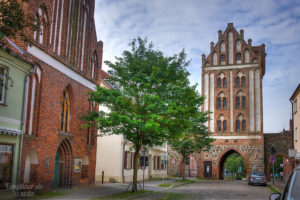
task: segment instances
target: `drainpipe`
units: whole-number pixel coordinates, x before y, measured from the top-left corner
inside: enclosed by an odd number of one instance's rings
[[[126,143],[125,137],[123,134],[123,148],[122,163],[122,183],[125,183],[124,166],[125,152],[125,148],[127,141]]]
[[[17,171],[18,171],[17,182],[18,186],[20,183],[20,177],[21,173],[20,172],[21,158],[22,152],[23,140],[24,136],[23,136],[25,132],[25,128],[24,130],[25,125],[23,125],[27,122],[25,122],[26,118],[25,113],[26,115],[27,106],[28,102],[26,100],[28,97],[28,92],[27,83],[29,76],[30,76],[35,72],[37,67],[35,66],[34,66],[31,72],[30,72],[25,76],[24,85],[24,90],[23,101],[22,112],[21,129],[21,139],[19,147],[19,158],[18,156],[19,163]]]

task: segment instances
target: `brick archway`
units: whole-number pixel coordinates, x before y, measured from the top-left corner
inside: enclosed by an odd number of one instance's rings
[[[282,154],[277,154],[273,156],[275,157],[277,157],[282,156],[283,160],[283,164],[284,166],[283,171],[284,175],[284,179],[287,180],[289,176],[292,171],[293,167],[293,163],[291,159],[286,155]],[[268,161],[267,167],[266,170],[266,175],[268,180],[272,179],[271,178],[271,171],[270,173],[271,164],[270,159],[272,156],[269,156]]]
[[[240,155],[243,159],[245,163],[246,167],[246,175],[248,175],[250,173],[249,162],[243,153],[238,150],[239,149],[234,148],[230,148],[225,150],[218,156],[217,161],[217,178],[219,179],[223,179],[224,169],[224,164],[227,158],[234,153],[236,153]]]
[[[62,187],[67,188],[72,186],[72,175],[73,153],[71,144],[68,139],[64,139],[60,144],[57,150],[56,156],[55,163],[54,187]]]

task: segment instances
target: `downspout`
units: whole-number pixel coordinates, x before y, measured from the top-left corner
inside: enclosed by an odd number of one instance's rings
[[[28,97],[28,92],[27,83],[29,76],[31,76],[35,72],[37,67],[35,65],[34,67],[31,72],[30,72],[25,76],[24,85],[24,90],[23,101],[22,112],[21,129],[21,139],[20,143],[19,158],[18,157],[19,163],[18,167],[17,172],[18,170],[17,182],[18,186],[20,183],[20,179],[21,171],[20,173],[21,158],[22,152],[23,140],[24,136],[23,136],[25,133],[25,128],[24,130],[26,118],[25,114],[27,109],[27,106],[28,102],[26,102],[26,100]]]
[[[127,141],[126,143],[125,137],[123,134],[123,148],[122,163],[122,183],[125,183],[124,169],[124,165],[125,153],[125,148]]]

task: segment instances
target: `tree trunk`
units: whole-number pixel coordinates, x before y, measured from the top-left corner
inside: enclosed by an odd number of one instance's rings
[[[136,146],[134,157],[134,166],[133,181],[133,185],[132,192],[136,192],[138,191],[137,184],[138,167],[139,165],[138,166],[139,162],[138,164],[139,153],[141,149],[141,146]]]
[[[187,158],[183,157],[182,171],[182,177],[184,181],[185,179],[185,159]]]

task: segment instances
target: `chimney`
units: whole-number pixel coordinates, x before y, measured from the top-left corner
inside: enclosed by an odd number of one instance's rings
[[[218,41],[220,41],[222,36],[222,30],[219,30],[218,33]]]
[[[240,29],[240,36],[243,40],[244,38],[244,30],[242,29]]]
[[[209,44],[211,44],[210,52],[212,52],[214,47],[214,42],[213,41]]]
[[[248,45],[251,46],[252,44],[252,39],[250,37],[248,40]]]

